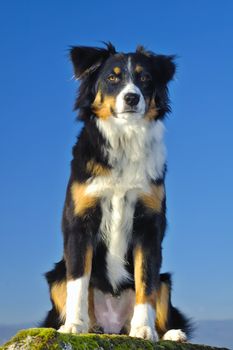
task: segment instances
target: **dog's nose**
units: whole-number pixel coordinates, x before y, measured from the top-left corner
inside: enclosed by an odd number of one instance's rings
[[[124,99],[127,105],[131,106],[132,107],[137,105],[139,101],[140,97],[138,94],[134,93],[127,93],[124,97]]]

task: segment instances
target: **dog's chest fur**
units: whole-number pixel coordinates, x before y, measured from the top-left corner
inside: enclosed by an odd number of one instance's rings
[[[151,180],[155,180],[163,176],[165,160],[165,148],[163,142],[163,136],[164,128],[163,123],[159,121],[149,124],[143,120],[140,122],[130,124],[126,126],[122,125],[115,125],[113,120],[97,122],[97,126],[108,141],[110,145],[103,150],[112,168],[110,175],[97,177],[91,180],[87,189],[87,193],[99,196],[101,200],[102,217],[100,227],[100,236],[105,242],[108,248],[106,259],[107,272],[108,278],[114,290],[117,290],[118,285],[125,280],[130,278],[125,268],[125,258],[131,237],[134,211],[138,196],[142,193],[150,193],[150,188]]]

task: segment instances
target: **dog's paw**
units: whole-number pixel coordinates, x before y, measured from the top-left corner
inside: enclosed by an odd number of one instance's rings
[[[185,342],[187,341],[187,337],[185,333],[180,329],[172,329],[168,331],[167,331],[162,338],[164,340],[168,340],[180,342]]]
[[[81,324],[72,323],[68,324],[65,324],[61,326],[58,330],[58,332],[63,333],[70,333],[77,334],[88,333],[88,326],[84,324]]]
[[[134,306],[134,313],[131,322],[131,327],[129,335],[133,337],[144,338],[142,339],[150,340],[155,342],[158,341],[158,336],[155,327],[155,311],[150,304],[139,304]]]
[[[129,334],[131,337],[144,338],[142,339],[150,340],[154,342],[158,341],[158,336],[156,332],[155,328],[153,328],[149,326],[141,326],[139,327],[135,327],[137,328],[131,327],[131,329]]]

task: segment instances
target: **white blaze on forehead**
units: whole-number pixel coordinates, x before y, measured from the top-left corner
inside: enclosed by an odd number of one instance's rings
[[[130,74],[131,76],[132,74],[132,63],[130,55],[128,58],[127,67]]]
[[[129,73],[129,77],[130,77],[128,82],[120,92],[117,97],[116,100],[116,113],[119,114],[124,114],[121,116],[118,115],[118,118],[129,118],[133,117],[128,113],[123,113],[129,109],[129,107],[126,103],[124,99],[127,93],[134,93],[138,95],[139,95],[139,101],[137,106],[135,106],[136,108],[135,114],[139,117],[141,117],[144,115],[146,106],[144,98],[140,89],[133,83],[132,78],[132,66],[131,57],[129,57],[128,60],[127,64],[127,68]]]

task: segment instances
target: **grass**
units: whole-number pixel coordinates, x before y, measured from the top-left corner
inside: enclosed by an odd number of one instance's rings
[[[204,350],[225,349],[223,348],[216,348],[202,345],[198,345],[187,343],[180,343],[168,341],[162,341],[155,343],[137,338],[132,338],[128,336],[110,335],[100,335],[92,334],[80,335],[62,334],[51,328],[32,328],[34,329],[22,330],[18,333],[8,342],[0,348],[2,350],[81,350],[127,350],[131,349],[146,350]]]

